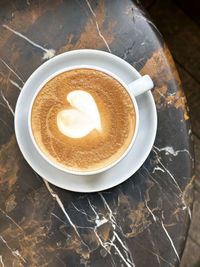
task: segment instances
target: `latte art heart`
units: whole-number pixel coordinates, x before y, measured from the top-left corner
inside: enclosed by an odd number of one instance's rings
[[[60,111],[57,116],[57,125],[60,132],[69,137],[74,138],[81,138],[89,134],[92,130],[97,129],[99,132],[101,129],[101,124],[100,115],[95,101],[91,95],[85,91],[81,90],[71,91],[67,96],[67,100],[71,105],[74,109],[68,109]]]

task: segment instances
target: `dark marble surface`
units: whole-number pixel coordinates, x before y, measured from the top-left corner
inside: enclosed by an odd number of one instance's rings
[[[170,54],[156,27],[140,7],[138,2],[126,1],[52,1],[19,1],[1,1],[0,6],[0,169],[0,265],[5,267],[16,266],[103,266],[172,266],[177,266],[183,250],[191,214],[193,170],[193,153],[191,141],[191,133],[186,102],[177,72]],[[31,169],[22,156],[17,145],[14,132],[14,109],[20,91],[30,74],[43,62],[56,54],[79,48],[93,48],[108,51],[122,57],[143,74],[149,73],[155,82],[154,96],[158,113],[158,130],[155,143],[149,156],[141,168],[126,182],[112,189],[100,193],[86,194],[74,193],[57,188],[43,180]]]

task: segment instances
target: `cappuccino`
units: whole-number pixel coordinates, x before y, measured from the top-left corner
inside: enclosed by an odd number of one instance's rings
[[[47,82],[38,93],[34,101],[31,112],[31,126],[33,135],[37,145],[41,151],[51,162],[68,170],[80,172],[88,172],[98,170],[108,166],[114,162],[122,156],[129,146],[133,138],[136,124],[136,115],[133,101],[126,90],[119,81],[104,72],[87,68],[81,68],[64,72],[56,76]]]

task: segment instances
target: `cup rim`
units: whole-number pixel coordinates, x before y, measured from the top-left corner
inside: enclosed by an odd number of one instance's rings
[[[137,102],[134,95],[129,89],[127,84],[119,77],[115,74],[108,70],[101,67],[90,65],[80,64],[82,65],[77,65],[64,68],[62,68],[58,71],[55,72],[45,79],[36,90],[32,98],[31,103],[29,107],[28,114],[28,128],[32,143],[37,151],[43,158],[46,161],[55,168],[56,168],[66,173],[70,173],[71,174],[84,176],[87,175],[94,175],[108,170],[113,167],[117,164],[128,154],[132,147],[134,143],[137,136],[138,129],[139,123],[139,112]],[[132,100],[134,107],[136,115],[136,122],[135,127],[134,134],[130,143],[127,149],[126,150],[120,157],[110,164],[103,168],[98,169],[93,171],[83,171],[85,172],[69,170],[68,169],[61,166],[57,165],[46,156],[41,150],[38,146],[35,139],[32,131],[31,122],[31,116],[33,104],[35,100],[36,97],[45,84],[53,78],[62,73],[68,71],[76,69],[82,69],[80,68],[85,68],[97,70],[105,73],[112,77],[122,84],[122,85],[126,90]]]

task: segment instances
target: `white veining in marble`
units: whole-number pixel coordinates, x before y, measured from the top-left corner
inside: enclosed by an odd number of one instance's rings
[[[133,264],[131,264],[127,261],[129,260],[126,260],[124,256],[122,254],[117,246],[117,245],[112,242],[106,242],[106,244],[107,244],[114,247],[116,251],[122,260],[126,265],[126,266],[131,267],[136,266]]]
[[[173,180],[181,194],[182,194],[182,191],[175,178],[172,174],[164,165],[161,161],[159,157],[157,159],[162,168],[166,171],[171,178]],[[156,150],[156,147],[154,146],[155,149],[152,149],[155,153],[157,156],[158,154]]]
[[[95,209],[95,208],[91,203],[89,199],[88,198],[88,202],[90,206],[96,217],[95,220],[96,225],[93,229],[94,232],[100,244],[108,253],[111,257],[111,258],[114,263],[114,260],[108,247],[106,243],[103,242],[101,238],[98,234],[97,229],[100,225],[101,224],[102,226],[102,223],[100,223],[99,216]]]
[[[150,237],[149,239],[153,247],[153,249],[157,252],[155,253],[154,251],[154,255],[156,256],[159,266],[161,265],[160,259],[160,255],[156,254],[159,252],[158,249],[158,248],[155,243],[153,239],[153,236],[149,228],[147,230]]]
[[[121,240],[117,234],[115,230],[116,230],[116,225],[118,230],[119,229],[122,234],[124,235],[122,230],[120,226],[118,225],[111,209],[106,200],[101,192],[97,194],[99,194],[104,204],[104,205],[108,211],[109,220],[112,224],[113,229],[113,242],[117,236],[117,238],[118,240],[122,246],[127,257],[126,263],[128,267],[131,263],[131,266],[135,266],[132,255],[129,249],[128,250],[128,246],[124,244],[122,240]],[[120,252],[119,256],[121,257],[121,253],[119,249],[117,248],[116,244],[115,244],[111,241],[106,243],[114,247],[115,249],[118,253]],[[128,252],[131,259],[130,260],[126,252]],[[122,260],[124,261],[124,257]],[[126,248],[126,249],[123,248],[127,247]],[[119,240],[120,239],[120,242]]]
[[[159,148],[154,145],[154,149],[155,147],[159,152],[164,151],[165,151],[166,156],[167,155],[171,154],[176,157],[176,155],[177,157],[179,153],[183,153],[186,152],[189,156],[191,158],[190,152],[186,149],[178,150],[175,151],[173,147],[169,146],[163,147],[164,148]]]
[[[88,202],[90,206],[96,217],[95,220],[96,226],[95,227],[97,228],[102,225],[108,222],[108,220],[103,216],[101,220],[98,214],[95,209],[95,208],[91,203],[88,197]]]
[[[102,34],[99,28],[99,27],[96,16],[95,12],[93,11],[91,6],[88,0],[86,0],[86,2],[95,20],[96,27],[99,35],[101,37],[105,44],[109,52],[111,53],[111,50],[106,40]]]
[[[132,267],[135,266],[133,262],[132,256],[130,251],[128,248],[128,247],[125,242],[123,242],[115,230],[117,225],[119,230],[123,233],[121,229],[116,223],[116,221],[113,215],[112,211],[107,202],[103,196],[102,193],[99,193],[100,196],[103,201],[104,205],[109,212],[108,214],[109,220],[107,219],[103,216],[101,220],[100,217],[97,212],[95,207],[88,198],[88,203],[96,217],[95,220],[96,225],[92,228],[100,244],[109,254],[115,266],[114,258],[113,260],[112,254],[109,247],[113,247],[121,259],[128,267]],[[113,234],[112,239],[106,242],[103,242],[97,231],[99,227],[108,222],[110,222],[112,224],[113,230]],[[117,245],[113,243],[115,240],[116,238],[121,245],[123,249],[125,254],[126,254],[126,259],[123,255]]]
[[[185,210],[183,209],[187,209],[189,215],[190,221],[192,216],[191,214],[191,210],[189,206],[187,206],[187,204],[185,202],[183,197],[182,196],[182,201],[183,205],[184,205],[182,209]]]
[[[23,84],[24,84],[24,80],[23,82],[22,78],[9,66],[2,58],[0,59],[3,64],[17,77],[22,83]]]
[[[111,253],[107,246],[107,244],[103,242],[99,235],[98,234],[96,228],[93,229],[96,236],[101,246],[111,255]]]
[[[152,216],[154,221],[156,222],[157,220],[151,209],[149,207],[145,198],[145,205],[148,210]]]
[[[53,216],[62,223],[65,224],[66,224],[62,219],[52,212],[51,213],[52,217]]]
[[[51,188],[48,182],[44,179],[43,180],[48,190],[52,196],[56,201],[65,215],[71,225],[74,229],[74,230],[79,238],[82,240],[80,235],[76,227],[71,220],[68,214],[65,209],[63,204],[59,197]]]
[[[142,10],[137,8],[138,12],[139,10],[139,16],[137,13],[136,15],[140,18],[144,20],[153,27],[156,31],[156,32],[160,34],[160,32],[157,27],[152,21],[147,18],[146,13]],[[140,15],[142,12],[142,16]]]
[[[6,105],[14,117],[15,114],[14,111],[11,106],[7,99],[5,97],[2,90],[1,89],[1,94],[2,98],[6,104]]]
[[[158,33],[160,33],[160,32],[154,23],[150,20],[146,18],[146,14],[145,16],[142,17],[145,18],[146,22],[152,26],[154,28],[155,28]]]
[[[19,257],[25,264],[26,262],[26,261],[20,254],[18,250],[14,250],[13,252],[14,254],[12,255],[15,255]]]
[[[90,249],[86,243],[84,242],[79,233],[76,226],[72,221],[70,217],[66,211],[62,202],[57,194],[53,191],[48,182],[44,179],[43,180],[48,190],[52,196],[56,201],[60,207],[64,214],[68,220],[70,224],[73,228],[75,232],[79,238],[82,244],[87,247],[88,251],[90,251]]]
[[[2,266],[3,267],[5,267],[3,260],[3,258],[0,254],[0,262]]]
[[[162,219],[161,221],[161,225],[168,238],[175,253],[177,257],[179,262],[180,262],[180,258],[178,253],[172,240],[169,234],[164,225]]]
[[[117,231],[113,231],[114,236],[115,236],[120,243],[124,249],[125,250],[128,252],[131,252],[129,250],[124,244],[119,236],[116,232]]]
[[[24,231],[20,225],[16,223],[14,219],[8,215],[5,211],[0,208],[0,212],[2,212],[12,223],[24,233]]]
[[[1,26],[8,30],[12,32],[18,36],[22,38],[34,46],[38,48],[39,48],[44,51],[43,58],[44,59],[49,59],[53,57],[55,55],[56,51],[53,49],[47,49],[43,47],[42,46],[37,44],[24,35],[19,32],[16,31],[8,26],[9,25],[4,24]]]
[[[154,23],[146,17],[146,15],[142,10],[137,8],[136,6],[134,9],[135,11],[138,10],[136,11],[138,12],[134,12],[134,17],[136,17],[140,18],[140,19],[145,21],[154,28],[155,28],[155,29],[159,34],[160,32]]]
[[[156,179],[155,181],[155,179],[150,173],[148,169],[143,165],[142,167],[147,173],[152,180],[160,187],[160,185]],[[145,176],[141,174],[144,178],[145,178]]]
[[[5,267],[3,260],[3,258],[1,254],[0,256],[0,262],[2,266],[3,267]]]
[[[111,259],[113,262],[114,264],[114,260],[111,253],[109,248],[108,248],[107,244],[103,242],[101,238],[98,234],[97,230],[99,218],[99,216],[94,207],[91,203],[89,199],[88,198],[88,202],[96,217],[95,219],[96,225],[97,226],[93,227],[94,234],[96,235],[97,240],[98,240],[100,245],[107,251],[111,258]]]
[[[92,221],[88,218],[90,217],[84,210],[80,209],[77,208],[73,202],[71,202],[72,206],[74,207],[76,211],[81,213],[86,216],[87,220],[91,222]]]
[[[161,168],[158,166],[157,166],[155,167],[154,168],[152,172],[153,173],[155,173],[155,171],[160,171],[164,173],[166,172]]]
[[[165,95],[158,90],[157,91],[164,99]]]
[[[187,208],[190,219],[190,221],[192,216],[190,207],[186,206]]]
[[[135,264],[133,262],[132,255],[125,241],[124,240],[124,244],[123,242],[119,236],[116,232],[117,231],[113,231],[113,233],[116,238],[119,242],[123,248],[126,255],[126,257],[127,261],[132,265],[130,266],[135,266]],[[132,259],[129,259],[129,255],[131,258]]]
[[[156,178],[153,177],[150,173],[148,169],[143,165],[142,167],[147,173],[150,178],[158,187],[161,193],[166,199],[166,200],[168,203],[170,207],[172,204],[171,199],[169,199],[169,196],[168,198],[165,192],[160,184],[156,179]],[[140,175],[144,177],[145,180],[147,178],[141,173]]]
[[[16,87],[21,91],[22,88],[18,85],[20,84],[18,84],[14,81],[10,79],[9,80],[11,83],[12,84]]]
[[[20,84],[18,84],[14,81],[11,79],[9,79],[10,83],[12,84],[16,87],[21,91],[22,88],[18,85]],[[0,73],[2,76],[3,77],[7,79],[3,73],[1,71]]]
[[[158,155],[157,151],[160,152],[165,151],[166,155],[172,154],[172,155],[176,157],[180,153],[187,153],[190,158],[192,161],[193,163],[194,159],[191,156],[188,150],[187,149],[177,150],[176,151],[172,148],[174,147],[170,147],[168,146],[163,148],[159,148],[155,146],[153,147],[156,148],[152,150],[157,154],[155,155]],[[182,192],[183,193],[176,181],[175,179],[169,170],[167,170],[167,169],[160,160],[158,157],[158,161],[159,163],[163,168],[170,176],[173,180],[177,186],[180,192],[181,192],[181,196],[182,196]],[[186,204],[183,197],[182,198],[182,202],[184,206],[183,207],[187,208],[188,213],[191,220],[191,211],[190,207]]]
[[[118,234],[113,229],[113,239],[109,242],[104,242],[106,243],[101,242],[101,244],[108,252],[107,247],[107,245],[113,246],[117,252],[118,254],[127,266],[134,266],[133,262],[130,261],[128,257],[127,252],[130,254],[131,254],[129,249],[128,248],[123,242],[120,238]],[[94,230],[96,235],[97,236],[99,241],[101,240],[102,241],[98,234],[97,233],[96,228],[97,228],[102,225],[108,222],[108,221],[104,216],[100,221],[99,216],[94,207],[91,203],[89,199],[88,200],[89,204],[94,213],[95,213],[96,217],[95,221],[96,225]],[[127,257],[127,259],[124,258],[124,257],[117,246],[113,243],[115,239],[116,237],[117,239],[123,248]],[[116,226],[115,225],[116,223],[114,218],[113,222],[114,222],[113,228],[115,229]],[[110,206],[109,208],[108,203],[106,206],[111,212]],[[104,204],[107,203],[106,200],[104,203]],[[105,200],[105,198],[103,199]],[[109,218],[111,218],[110,216]]]
[[[132,43],[129,47],[126,48],[122,57],[125,61],[128,57],[128,55],[132,53],[132,49],[133,49],[136,42],[134,39]]]
[[[118,227],[119,229],[119,227],[116,222],[115,217],[114,218],[113,213],[107,202],[101,192],[97,194],[101,195],[100,196],[103,202],[105,207],[107,208],[108,212],[109,220],[110,220],[112,224],[114,229],[115,229],[117,225]]]
[[[93,206],[88,198],[88,202],[96,217],[95,220],[96,225],[94,227],[78,226],[76,225],[77,228],[84,229],[89,229],[93,230],[94,233],[99,243],[107,252],[111,256],[112,262],[113,264],[114,262],[114,260],[112,256],[110,251],[107,246],[102,240],[100,236],[98,235],[97,228],[99,227],[108,221],[104,216],[102,220],[99,219],[99,216],[96,211],[94,205]],[[87,216],[88,218],[88,216],[83,210],[79,209],[72,203],[73,207],[79,212]],[[87,219],[88,221],[93,222],[92,220]],[[115,264],[114,265],[115,267]]]
[[[12,250],[12,249],[8,244],[6,240],[0,235],[0,238],[2,241],[11,252],[13,256],[20,259],[25,263],[26,263],[26,261],[20,254],[18,250]]]

